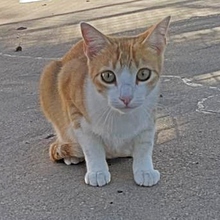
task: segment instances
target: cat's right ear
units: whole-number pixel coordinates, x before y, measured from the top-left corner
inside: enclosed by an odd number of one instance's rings
[[[106,37],[100,32],[92,26],[90,24],[83,22],[80,23],[80,24],[82,35],[84,42],[84,51],[87,57],[91,59],[92,58],[99,54],[102,49],[108,44],[108,41]]]

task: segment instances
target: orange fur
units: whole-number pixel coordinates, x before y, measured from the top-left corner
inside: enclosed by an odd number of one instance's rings
[[[146,67],[147,62],[148,68],[152,70],[156,73],[155,77],[150,80],[147,84],[153,87],[159,79],[163,63],[163,53],[160,53],[165,47],[166,42],[161,42],[158,49],[154,44],[146,46],[143,46],[144,41],[150,36],[156,27],[156,25],[154,25],[145,32],[137,36],[117,38],[104,36],[106,42],[103,41],[99,52],[93,56],[94,51],[87,53],[89,49],[84,41],[80,41],[74,46],[70,50],[60,61],[53,61],[45,68],[41,76],[40,83],[40,101],[42,109],[47,119],[52,123],[57,135],[57,140],[51,144],[50,151],[50,156],[51,160],[56,161],[65,158],[72,157],[83,158],[83,153],[77,141],[69,133],[70,123],[74,129],[80,128],[80,121],[82,117],[88,122],[90,121],[85,102],[85,82],[89,76],[92,80],[99,92],[104,94],[106,89],[107,85],[100,80],[100,71],[107,69],[115,69],[122,66],[128,66],[132,69]]]

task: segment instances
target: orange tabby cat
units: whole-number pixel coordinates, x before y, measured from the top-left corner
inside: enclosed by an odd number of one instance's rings
[[[152,186],[160,180],[160,173],[153,168],[152,157],[155,129],[155,112],[158,95],[160,77],[162,69],[166,44],[166,38],[170,17],[167,17],[157,24],[151,27],[145,32],[137,36],[119,38],[106,36],[87,23],[81,23],[81,29],[83,40],[79,42],[59,61],[53,61],[47,66],[42,74],[40,84],[40,97],[41,105],[46,117],[52,123],[58,139],[50,147],[50,157],[54,162],[63,158],[66,165],[79,163],[85,158],[87,169],[84,182],[93,186],[102,186],[110,182],[110,175],[106,158],[133,156],[133,169],[134,179],[137,184],[143,186]]]

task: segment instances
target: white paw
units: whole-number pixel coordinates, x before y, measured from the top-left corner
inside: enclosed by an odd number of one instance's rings
[[[152,186],[156,184],[157,184],[157,183],[160,179],[160,175],[159,171],[155,170],[148,171],[143,170],[139,170],[134,173],[134,179],[137,184],[141,186]]]
[[[77,164],[85,160],[84,159],[84,158],[70,157],[66,158],[64,158],[64,162],[66,165]]]
[[[100,171],[96,172],[87,172],[85,176],[85,183],[90,185],[93,186],[103,186],[109,183],[111,178],[111,176],[109,172],[107,171]]]

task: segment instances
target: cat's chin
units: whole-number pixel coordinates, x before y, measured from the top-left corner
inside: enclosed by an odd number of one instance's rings
[[[121,114],[127,114],[132,112],[139,107],[130,107],[116,108],[112,106],[110,107],[115,111],[116,111]]]

